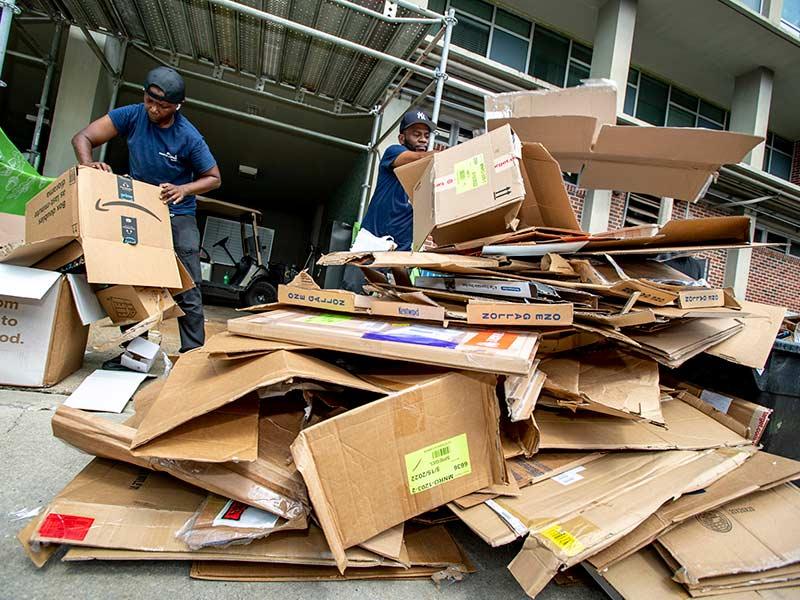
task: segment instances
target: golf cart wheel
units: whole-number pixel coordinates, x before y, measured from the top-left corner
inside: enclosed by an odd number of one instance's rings
[[[277,293],[275,287],[266,281],[256,281],[249,286],[242,295],[242,306],[244,307],[272,303],[277,300]]]

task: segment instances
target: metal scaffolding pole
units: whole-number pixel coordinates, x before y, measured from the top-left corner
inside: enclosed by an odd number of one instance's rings
[[[14,14],[18,14],[20,10],[16,5],[14,0],[0,0],[0,6],[2,6],[2,12],[0,16],[0,77],[2,77],[2,72],[12,21]],[[0,87],[4,87],[7,85],[0,79]]]
[[[368,145],[303,128],[290,124],[228,108],[203,101],[187,98],[185,104],[249,121],[305,136],[352,149],[366,152],[370,149]],[[139,91],[143,90],[141,85],[126,81],[121,84],[125,88]]]
[[[377,139],[380,132],[383,114],[382,108],[377,106],[373,109],[374,115],[373,124],[369,146],[369,151],[367,157],[367,167],[364,181],[362,187],[358,216],[358,223],[362,220],[365,214],[367,206],[376,157],[377,151]]]
[[[55,32],[51,41],[51,45],[47,61],[47,67],[40,97],[37,107],[37,112],[31,146],[27,153],[29,161],[38,172],[41,159],[41,154],[39,148],[43,126],[46,114],[49,109],[48,104],[49,97],[58,57],[60,46],[63,27],[62,23],[57,23]]]
[[[436,138],[436,125],[438,121],[440,112],[445,82],[447,78],[446,70],[452,33],[453,28],[457,22],[454,9],[450,7],[445,18],[445,32],[439,66],[436,70],[436,90],[434,98],[433,108],[431,116],[434,128],[429,139],[428,149],[433,150]]]
[[[388,23],[398,24],[415,23],[436,23],[442,21],[442,17],[392,17],[355,3],[348,0],[328,0],[331,2],[345,7],[357,12],[359,12]]]
[[[123,79],[124,66],[127,54],[128,43],[127,40],[123,40],[119,60],[117,74],[113,76],[113,86],[111,96],[109,102],[108,113],[116,107],[119,92]],[[108,143],[104,143],[99,150],[98,159],[101,162],[105,162],[108,147]]]

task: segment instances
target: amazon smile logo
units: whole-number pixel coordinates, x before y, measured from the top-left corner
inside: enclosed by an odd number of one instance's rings
[[[111,210],[107,207],[114,206],[123,206],[127,208],[135,209],[143,212],[153,217],[160,222],[162,221],[160,217],[144,206],[132,202],[124,201],[109,201],[102,203],[102,199],[98,198],[95,205],[95,209],[102,212],[108,212]]]

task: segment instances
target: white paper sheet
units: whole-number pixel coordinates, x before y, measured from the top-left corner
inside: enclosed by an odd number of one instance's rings
[[[65,405],[77,409],[104,412],[121,413],[142,382],[147,378],[147,374],[128,372],[100,370],[96,370],[84,380],[66,401]]]

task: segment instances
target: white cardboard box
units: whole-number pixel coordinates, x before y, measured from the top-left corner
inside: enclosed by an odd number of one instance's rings
[[[88,335],[88,324],[102,317],[103,313],[84,277],[79,275],[63,275],[57,272],[0,264],[0,384],[37,387],[53,385],[79,368],[82,364]]]
[[[121,358],[121,362],[122,366],[141,373],[148,373],[152,367],[159,350],[160,346],[141,337],[137,337],[130,342]]]

